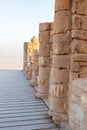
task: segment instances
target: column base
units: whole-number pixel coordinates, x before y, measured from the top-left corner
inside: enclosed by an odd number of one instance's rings
[[[53,115],[53,110],[49,109],[48,114],[51,118]]]
[[[68,128],[68,115],[67,114],[59,113],[53,113],[53,115],[52,119],[55,123],[57,125],[62,128]]]
[[[37,92],[36,95],[37,98],[44,98],[48,97],[48,94],[45,94]]]

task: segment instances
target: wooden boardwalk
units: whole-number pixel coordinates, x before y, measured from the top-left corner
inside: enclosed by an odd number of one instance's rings
[[[48,110],[47,106],[44,103],[41,99],[37,99],[35,96],[35,91],[31,86],[28,81],[20,70],[0,70],[0,130],[58,130],[58,129],[47,114]]]

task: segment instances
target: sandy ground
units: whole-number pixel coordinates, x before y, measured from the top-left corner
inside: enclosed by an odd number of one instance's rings
[[[22,57],[10,56],[0,56],[0,69],[22,69],[23,67],[23,58]]]

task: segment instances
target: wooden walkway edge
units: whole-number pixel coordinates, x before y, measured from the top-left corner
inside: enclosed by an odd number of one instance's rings
[[[47,115],[48,109],[44,102],[41,99],[37,99],[35,96],[35,91],[26,79],[22,72],[23,71],[17,70],[0,70],[0,130],[58,130],[57,126],[53,123],[50,117],[49,118],[48,113]]]

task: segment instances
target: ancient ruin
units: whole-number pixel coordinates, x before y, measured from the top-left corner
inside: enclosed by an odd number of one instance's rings
[[[39,41],[35,42],[33,49],[32,48],[33,38],[30,43],[26,42],[24,44],[24,65],[23,70],[28,79],[32,80],[31,81],[32,86],[33,86],[37,89],[36,96],[39,98],[47,99],[49,109],[48,113],[52,118],[55,123],[60,127],[61,127],[61,130],[87,130],[87,76],[87,0],[55,0],[55,2],[54,21],[49,23],[50,22],[40,23],[39,26]]]

